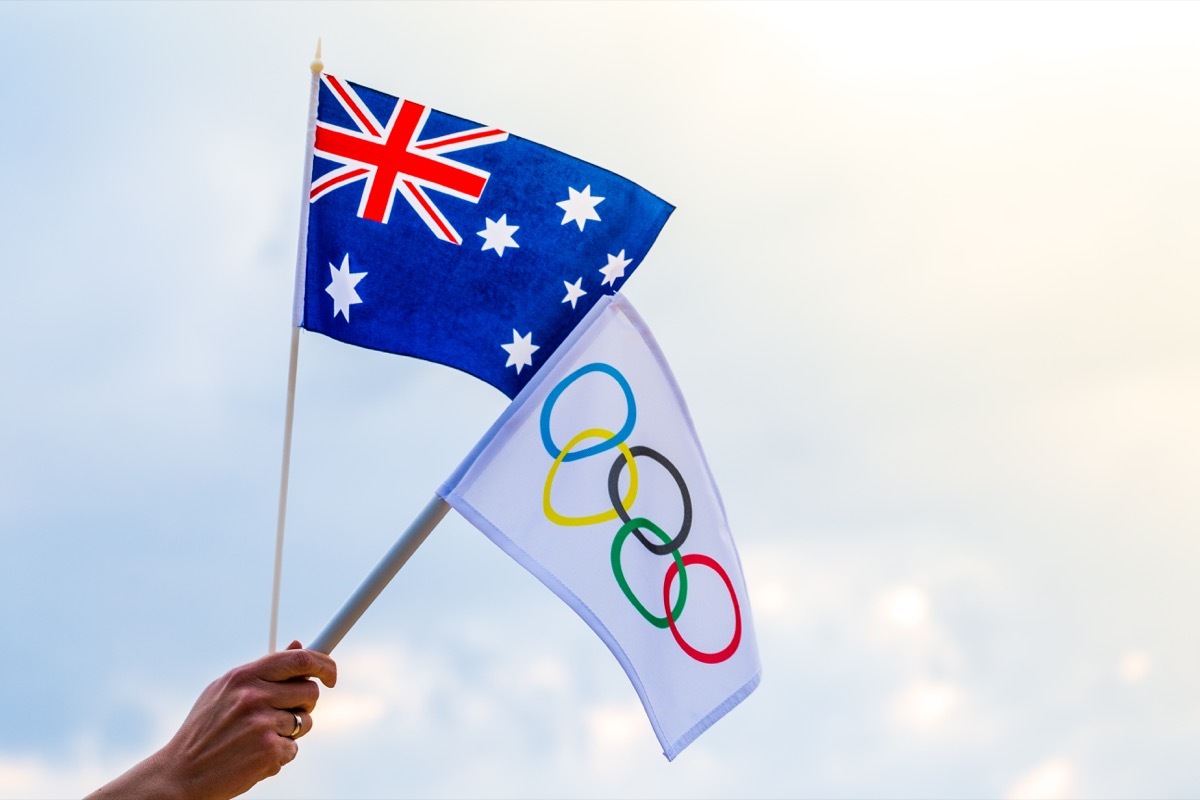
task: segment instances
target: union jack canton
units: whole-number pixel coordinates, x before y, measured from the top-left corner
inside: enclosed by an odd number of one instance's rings
[[[298,290],[297,325],[347,343],[420,358],[457,368],[490,383],[512,398],[602,295],[616,292],[640,264],[674,207],[612,172],[493,127],[484,126],[323,73],[320,82],[314,140],[304,276]]]

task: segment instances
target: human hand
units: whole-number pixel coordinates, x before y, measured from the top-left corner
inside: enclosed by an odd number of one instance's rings
[[[302,649],[296,641],[286,650],[271,654],[232,670],[205,688],[175,736],[158,752],[110,784],[93,794],[91,798],[185,797],[191,800],[226,800],[243,793],[263,779],[275,775],[296,756],[298,748],[292,733],[299,719],[298,739],[312,728],[311,714],[320,693],[314,677],[330,688],[336,683],[336,665],[328,655]]]

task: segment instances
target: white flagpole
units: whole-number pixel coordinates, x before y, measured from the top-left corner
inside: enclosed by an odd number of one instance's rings
[[[435,495],[361,584],[314,640],[306,645],[307,649],[329,654],[403,566],[447,513],[450,507],[440,496]]]
[[[314,59],[310,64],[311,82],[304,173],[302,185],[301,211],[298,241],[293,311],[293,326],[291,336],[280,488],[278,509],[268,652],[277,651],[277,633],[283,551],[294,407],[300,324],[302,318],[309,202],[308,195],[310,186],[320,75],[324,68],[321,59],[321,43],[319,38]]]

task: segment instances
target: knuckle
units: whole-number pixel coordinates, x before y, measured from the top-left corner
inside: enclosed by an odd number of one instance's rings
[[[295,759],[298,751],[298,744],[290,738],[275,736],[271,744],[263,750],[269,768],[273,770],[272,774],[278,772],[281,767]]]
[[[230,695],[233,708],[238,712],[242,714],[250,714],[259,708],[263,706],[263,697],[261,692],[254,687],[250,686],[241,686],[231,691]]]
[[[276,732],[265,727],[259,730],[259,752],[264,760],[269,763],[274,761],[279,749],[286,740]]]
[[[306,680],[306,684],[303,688],[303,698],[306,702],[308,709],[316,706],[320,693],[319,688],[315,682]]]
[[[263,738],[264,743],[268,745],[273,744],[273,739],[278,736],[278,724],[273,713],[270,709],[262,708],[254,715],[252,723]]]
[[[228,672],[224,677],[227,684],[235,686],[246,684],[254,679],[254,674],[251,665],[247,664],[236,667]]]
[[[306,650],[294,650],[287,651],[290,655],[297,675],[307,675],[311,674],[315,671],[316,661],[311,652]]]

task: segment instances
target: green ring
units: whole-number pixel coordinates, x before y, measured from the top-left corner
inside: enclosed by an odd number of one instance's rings
[[[611,554],[613,572],[622,591],[634,607],[648,622],[659,628],[666,629],[671,624],[667,617],[656,617],[648,611],[635,596],[624,577],[620,560],[621,549],[625,540],[633,530],[648,528],[666,543],[671,543],[671,537],[656,524],[645,518],[636,517],[623,524],[614,538]],[[676,550],[671,552],[679,571],[680,587],[675,608],[671,610],[671,618],[678,620],[685,604],[687,592],[687,578],[684,564],[680,553]]]

